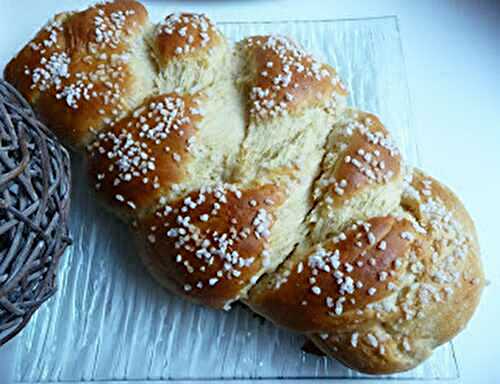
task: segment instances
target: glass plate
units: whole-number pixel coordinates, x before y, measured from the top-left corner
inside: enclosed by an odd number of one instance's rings
[[[75,158],[73,166],[74,176],[73,204],[71,225],[75,243],[62,262],[59,275],[59,291],[34,317],[19,339],[15,368],[16,382],[115,381],[278,379],[313,379],[368,378],[332,360],[300,351],[304,341],[303,336],[292,334],[258,318],[241,305],[228,313],[195,306],[164,291],[150,277],[141,264],[130,241],[127,228],[102,210],[96,203],[85,178],[81,159]],[[337,68],[351,91],[349,104],[377,113],[399,142],[403,152],[411,163],[418,164],[416,132],[410,127],[410,106],[398,25],[395,17],[353,20],[231,23],[220,23],[220,29],[232,40],[255,34],[279,33],[291,36],[303,44],[305,48]],[[387,377],[393,379],[453,379],[459,376],[452,345],[448,344],[438,349],[429,360],[412,371]]]

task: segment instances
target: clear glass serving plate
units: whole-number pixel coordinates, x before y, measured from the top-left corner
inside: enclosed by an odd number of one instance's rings
[[[303,352],[304,337],[278,328],[256,317],[241,305],[228,312],[217,311],[193,305],[166,292],[151,279],[136,256],[127,228],[102,210],[97,204],[85,178],[80,159],[74,158],[74,185],[71,222],[74,244],[61,263],[59,278],[59,291],[34,317],[19,339],[15,367],[16,382],[113,381],[298,379],[306,380],[371,378],[351,370],[332,360]],[[232,41],[253,34],[279,33],[292,36],[308,49],[337,68],[350,89],[350,104],[378,114],[397,139],[408,161],[418,165],[417,138],[411,125],[409,96],[397,19],[392,17],[354,20],[228,23],[218,25]],[[438,349],[428,361],[411,371],[386,378],[391,379],[453,379],[459,376],[452,345],[448,344]]]

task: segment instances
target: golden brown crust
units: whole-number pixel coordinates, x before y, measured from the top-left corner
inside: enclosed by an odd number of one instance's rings
[[[160,208],[153,214],[141,221],[139,225],[144,250],[143,261],[151,272],[159,281],[170,289],[191,300],[218,308],[222,308],[239,297],[241,292],[247,287],[266,261],[266,246],[274,218],[273,211],[282,203],[283,193],[273,185],[265,185],[249,189],[240,189],[233,185],[219,185],[212,187],[208,187],[183,197]]]
[[[332,67],[319,63],[299,46],[290,39],[279,36],[255,36],[243,40],[239,44],[244,53],[248,55],[252,74],[245,85],[249,93],[249,108],[250,116],[258,119],[271,117],[289,113],[294,113],[302,109],[320,106],[327,108],[334,108],[336,101],[346,96],[348,93]]]
[[[75,13],[64,25],[66,37],[67,47],[72,53],[83,55],[93,54],[98,51],[106,52],[107,54],[120,53],[127,49],[131,39],[148,22],[148,13],[144,6],[140,3],[133,0],[118,0],[113,2],[99,3],[81,12]]]
[[[155,45],[156,57],[161,68],[167,65],[168,62],[173,59],[186,59],[195,55],[201,55],[206,54],[213,47],[217,45],[221,42],[222,38],[212,21],[203,14],[182,13],[180,14],[171,14],[166,17],[164,21],[157,26],[155,37]]]
[[[85,145],[92,137],[92,130],[96,131],[129,108],[127,100],[134,93],[135,74],[131,72],[126,54],[131,48],[132,40],[141,36],[143,27],[147,22],[147,12],[140,3],[130,0],[121,0],[111,3],[98,4],[82,12],[61,14],[38,33],[34,40],[24,47],[21,51],[5,68],[5,78],[16,86],[34,107],[38,114],[63,141],[74,146]]]
[[[401,273],[401,265],[397,262],[399,257],[406,253],[413,239],[411,223],[388,216],[372,218],[366,221],[353,224],[331,240],[306,251],[300,258],[294,258],[294,262],[288,265],[283,279],[278,280],[278,286],[258,291],[250,295],[249,304],[252,309],[280,325],[302,332],[325,332],[334,329],[342,314],[364,307],[369,303],[378,301],[391,294],[390,285]]]
[[[341,115],[329,137],[326,152],[321,165],[322,172],[315,186],[314,195],[315,200],[323,201],[322,206],[318,206],[318,210],[324,208],[338,212],[353,200],[362,196],[367,192],[378,190],[388,197],[387,189],[393,184],[402,187],[403,165],[400,152],[389,134],[376,115],[349,108]],[[398,190],[397,195],[398,201],[400,192]]]
[[[56,71],[48,71],[40,64],[49,58],[53,58],[52,66],[49,65],[50,61],[45,67],[54,67],[56,63],[66,64],[68,60],[66,56],[66,42],[63,25],[66,20],[71,17],[71,13],[61,13],[54,16],[18,54],[7,65],[4,70],[4,78],[8,81],[33,105],[35,104],[41,91],[53,86],[53,83],[59,82],[66,75],[62,70],[58,72],[64,76],[58,76]]]
[[[306,333],[323,351],[355,369],[371,373],[390,373],[412,368],[464,327],[477,306],[484,281],[474,224],[459,201],[447,188],[415,169],[412,180],[405,186],[401,155],[377,116],[352,109],[343,114],[347,92],[333,68],[316,60],[288,38],[277,36],[256,36],[242,40],[232,51],[214,25],[203,15],[190,14],[170,15],[151,34],[146,9],[134,0],[99,3],[85,11],[58,15],[6,66],[5,77],[19,89],[55,133],[66,143],[79,147],[90,144],[90,175],[109,206],[133,223],[146,267],[164,286],[193,301],[221,309],[241,297],[255,310],[279,325]],[[215,117],[219,104],[209,102],[216,97],[227,104],[228,121]],[[202,98],[208,112],[205,116],[199,104]],[[150,61],[153,55],[159,65],[155,69]],[[195,136],[201,143],[192,150]]]
[[[397,282],[398,288],[396,296],[391,304],[377,305],[361,313],[358,318],[337,326],[329,332],[310,336],[316,345],[326,353],[354,369],[369,373],[392,373],[411,369],[428,357],[434,348],[448,341],[464,328],[479,302],[480,295],[484,285],[484,277],[478,252],[478,246],[474,227],[469,216],[461,203],[451,191],[438,182],[415,169],[411,183],[402,198],[402,205],[416,218],[418,231],[411,248],[404,279]],[[377,320],[366,316],[374,312]]]
[[[89,167],[90,177],[96,189],[110,207],[118,210],[122,216],[136,217],[156,204],[160,196],[166,193],[172,184],[179,183],[186,174],[185,169],[191,157],[190,152],[195,141],[197,123],[201,120],[200,97],[172,93],[155,96],[145,100],[141,106],[107,130],[98,134],[97,139],[89,147]]]
[[[133,81],[131,72],[126,64],[119,60],[109,60],[87,63],[83,61],[73,62],[69,65],[69,76],[61,81],[60,88],[51,88],[41,93],[36,104],[36,110],[44,121],[49,124],[52,131],[64,142],[74,147],[78,147],[83,143],[87,143],[93,138],[95,133],[99,131],[128,108],[122,97],[131,87]],[[103,71],[103,81],[95,81],[79,79],[73,74],[82,73],[93,74]],[[106,85],[106,81],[112,81],[112,88]],[[81,95],[79,100],[73,95]],[[105,99],[110,101],[104,104]]]
[[[315,334],[309,337],[314,343],[323,352],[339,361],[345,365],[360,372],[371,374],[390,374],[405,371],[410,369],[420,362],[428,358],[431,350],[425,351],[419,351],[413,356],[404,355],[405,347],[408,348],[409,344],[408,338],[405,337],[384,339],[384,337],[379,337],[384,332],[380,332],[378,338],[373,330],[364,331],[362,327],[359,331],[348,332],[344,333],[337,333],[333,336],[327,338],[326,334]],[[383,353],[380,353],[380,346],[383,346]],[[382,342],[378,339],[383,339]]]
[[[376,115],[367,113],[355,112],[354,118],[350,120],[341,128],[348,139],[347,148],[341,153],[340,158],[331,176],[335,181],[330,187],[337,196],[334,200],[336,206],[340,205],[362,189],[376,183],[382,184],[400,176],[401,168],[401,159],[399,151],[390,138],[389,134]]]

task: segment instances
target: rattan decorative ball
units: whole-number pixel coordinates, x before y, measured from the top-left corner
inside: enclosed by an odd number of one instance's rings
[[[16,90],[6,82],[0,79],[0,346],[19,333],[42,303],[46,301],[54,292],[56,287],[55,278],[59,259],[70,242],[68,223],[68,217],[70,202],[70,162],[68,154],[53,135],[35,116],[30,106]]]

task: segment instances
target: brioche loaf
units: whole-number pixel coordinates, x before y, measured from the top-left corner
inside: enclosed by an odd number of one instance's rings
[[[324,352],[355,369],[371,373],[390,373],[412,368],[464,327],[477,305],[484,282],[474,225],[456,196],[437,181],[404,164],[401,154],[377,116],[345,106],[347,92],[333,67],[317,61],[294,42],[283,36],[253,36],[231,45],[206,16],[194,14],[169,15],[162,23],[151,25],[144,7],[134,0],[99,3],[84,11],[58,14],[6,67],[5,76],[29,101],[52,130],[69,146],[87,153],[89,173],[98,195],[112,211],[130,224],[138,243],[138,252],[151,274],[168,289],[200,304],[226,309],[238,299],[276,324],[308,335]]]

